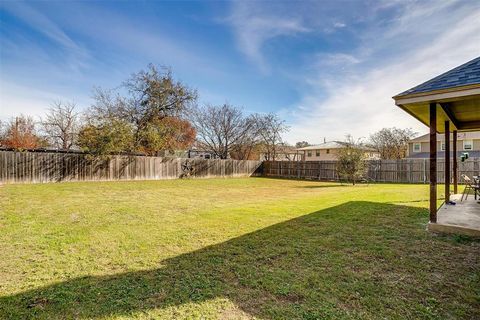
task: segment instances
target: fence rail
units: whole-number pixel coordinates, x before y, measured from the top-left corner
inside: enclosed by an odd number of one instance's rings
[[[402,159],[400,160],[375,160],[367,161],[367,167],[366,176],[371,179],[378,182],[420,183],[429,183],[429,159]],[[266,161],[263,165],[263,176],[319,180],[328,180],[333,181],[338,180],[338,175],[336,169],[336,161],[308,161],[304,162],[296,161]],[[461,173],[471,177],[471,176],[480,174],[480,158],[471,158],[463,162],[458,162],[458,169],[459,181]],[[437,178],[439,183],[444,183],[444,159],[437,159]],[[451,175],[453,178],[453,170]]]
[[[69,181],[135,180],[168,179],[178,179],[184,172],[183,167],[187,161],[190,167],[194,167],[193,178],[223,177],[233,177],[261,175],[262,161],[242,160],[192,159],[116,155],[105,159],[94,158],[86,154],[79,153],[45,152],[30,152],[0,151],[0,183],[35,183]]]

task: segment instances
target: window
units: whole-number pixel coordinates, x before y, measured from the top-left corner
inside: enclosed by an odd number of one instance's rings
[[[421,143],[414,143],[413,146],[413,152],[421,152]]]
[[[330,150],[328,148],[326,151],[326,154],[329,154],[330,152]]]
[[[320,155],[320,150],[316,150],[316,157],[319,157]]]
[[[307,154],[308,157],[311,157],[312,156],[312,152],[310,151],[308,151]]]
[[[473,150],[473,141],[471,140],[464,140],[463,143],[463,148],[465,151],[469,150]]]
[[[445,151],[445,142],[441,142],[441,151]]]
[[[210,155],[208,154],[207,154],[203,157],[206,159],[210,159]]]

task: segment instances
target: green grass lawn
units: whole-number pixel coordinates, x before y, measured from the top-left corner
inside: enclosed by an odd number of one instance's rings
[[[332,183],[257,178],[233,179],[68,183],[36,185],[0,185],[0,319],[373,319],[480,319],[480,242],[469,238],[433,235],[425,231],[428,215],[428,186],[391,184],[344,186]]]

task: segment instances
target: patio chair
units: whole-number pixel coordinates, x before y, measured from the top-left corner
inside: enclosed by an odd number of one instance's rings
[[[467,200],[469,192],[472,191],[474,192],[474,197],[476,201],[477,197],[477,193],[478,194],[480,195],[480,186],[474,183],[469,177],[464,174],[461,175],[461,176],[465,184],[465,186],[461,199],[462,202],[465,195],[465,200]]]

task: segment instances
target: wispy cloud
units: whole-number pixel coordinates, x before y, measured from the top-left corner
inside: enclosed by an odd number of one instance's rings
[[[365,61],[361,61],[349,55],[337,54],[332,56],[318,55],[322,60],[317,66],[318,74],[305,80],[310,86],[299,103],[292,108],[283,110],[290,115],[292,128],[289,138],[291,142],[307,139],[312,142],[319,142],[325,137],[329,139],[341,139],[347,134],[352,134],[357,137],[365,136],[384,127],[411,127],[418,131],[425,131],[424,126],[395,106],[391,97],[396,94],[475,57],[480,53],[480,25],[475,23],[465,23],[465,21],[480,21],[480,8],[469,6],[452,8],[452,4],[433,7],[435,14],[426,9],[425,3],[418,3],[418,10],[409,3],[398,17],[397,21],[409,21],[409,23],[392,24],[383,31],[376,29],[376,34],[369,34],[366,39],[382,39],[382,44],[375,42]],[[328,76],[319,67],[331,66],[330,72],[338,70],[339,66],[346,65],[351,68],[351,72],[340,77]],[[410,41],[408,47],[398,47],[398,50],[389,51],[388,46],[393,42],[402,43]],[[420,25],[422,29],[435,30],[423,36],[414,36]],[[359,54],[366,51],[371,42],[367,41],[356,49]],[[438,25],[438,21],[449,21],[444,25]]]
[[[34,29],[39,32],[42,33],[53,41],[57,42],[67,48],[78,50],[80,47],[60,28],[48,18],[27,4],[23,2],[11,2],[2,6],[4,10],[5,10],[16,16],[28,24]]]
[[[251,2],[235,2],[233,6],[232,15],[226,20],[232,25],[237,42],[238,48],[266,74],[269,70],[269,66],[266,62],[262,52],[262,48],[265,42],[274,38],[282,36],[290,36],[311,31],[302,22],[300,18],[296,17],[280,16],[270,13],[264,11],[260,4]]]
[[[2,30],[0,72],[0,118],[7,118],[16,114],[21,113],[38,116],[56,99],[64,99],[65,95],[72,94],[72,88],[78,88],[78,78],[90,64],[92,58],[86,47],[78,43],[55,21],[27,2],[0,2],[0,8],[2,15],[6,14],[16,20],[23,27],[22,32],[18,28],[7,28]],[[83,95],[75,98],[81,101]]]
[[[81,109],[89,106],[92,87],[96,85],[108,87],[117,86],[133,72],[145,67],[150,62],[172,66],[176,72],[195,69],[198,73],[218,76],[219,72],[214,66],[215,57],[205,54],[197,45],[180,40],[177,36],[152,28],[152,24],[142,24],[142,17],[136,15],[131,17],[118,10],[108,10],[100,6],[92,6],[81,3],[31,4],[20,2],[3,3],[0,8],[20,22],[22,27],[3,31],[6,36],[1,38],[0,84],[0,118],[5,118],[17,113],[27,113],[35,116],[44,113],[53,100],[61,99],[68,100],[75,99]]]
[[[64,55],[70,60],[69,62],[71,67],[76,70],[86,65],[86,61],[90,56],[86,48],[77,43],[60,27],[52,20],[45,15],[28,4],[24,2],[4,2],[0,8],[15,16],[31,27],[34,31],[44,35],[48,39],[56,44],[58,49],[59,48],[64,51]]]
[[[342,53],[332,53],[324,54],[322,53],[317,55],[317,59],[319,66],[329,66],[331,67],[336,66],[345,67],[343,66],[348,66],[360,63],[361,61],[359,58],[354,56],[350,54]]]
[[[43,113],[53,99],[76,100],[80,106],[88,106],[92,85],[112,87],[150,62],[172,66],[177,78],[198,89],[203,102],[222,102],[227,100],[256,112],[277,111],[292,125],[287,141],[306,140],[317,143],[325,138],[342,139],[348,132],[359,138],[383,127],[398,126],[423,130],[421,124],[394,106],[391,96],[479,55],[480,49],[480,3],[466,0],[426,1],[387,1],[377,2],[350,0],[341,1],[320,1],[290,1],[216,3],[168,4],[153,2],[132,3],[34,2],[0,2],[2,21],[0,47],[0,118],[22,112],[37,115]],[[195,11],[196,20],[188,19],[188,10]],[[196,4],[206,10],[195,10]],[[238,59],[239,54],[247,58]]]

